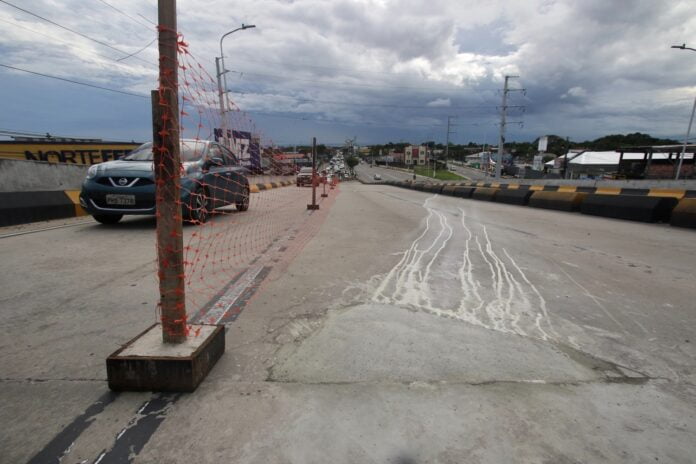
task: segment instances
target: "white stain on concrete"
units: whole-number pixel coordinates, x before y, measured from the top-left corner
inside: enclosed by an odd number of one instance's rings
[[[422,232],[403,253],[401,259],[380,281],[372,296],[372,301],[424,310],[443,316],[455,318],[488,329],[546,340],[555,340],[559,338],[552,324],[546,300],[510,253],[493,242],[485,225],[468,223],[465,210],[451,211],[438,207],[433,200],[437,197],[429,197],[422,205],[427,212]]]

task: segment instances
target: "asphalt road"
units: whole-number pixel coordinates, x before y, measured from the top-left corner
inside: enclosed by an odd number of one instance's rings
[[[374,174],[379,174],[384,181],[393,180],[409,180],[413,179],[413,174],[404,170],[379,166],[370,167],[368,164],[360,164],[355,169],[357,175],[363,182],[370,183],[380,182],[374,180]],[[471,168],[451,165],[453,172],[462,176],[466,180],[482,180],[486,178],[483,172]],[[417,180],[428,180],[432,181],[431,177],[417,175]]]
[[[386,186],[348,182],[330,194],[317,213],[306,212],[309,189],[283,188],[256,206],[257,221],[276,221],[267,243],[247,253],[271,269],[236,319],[228,321],[227,352],[195,394],[107,393],[104,365],[106,356],[155,320],[154,227],[150,219],[134,219],[119,227],[99,227],[92,222],[0,239],[4,276],[0,284],[0,404],[0,462],[24,462],[38,454],[40,458],[63,456],[62,462],[140,462],[344,463],[659,462],[688,463],[696,453],[695,328],[693,272],[696,249],[694,231],[440,196]],[[219,217],[219,231],[236,216]],[[234,261],[244,271],[244,260]]]
[[[398,169],[388,168],[380,166],[371,166],[366,163],[361,163],[355,167],[355,172],[359,179],[364,182],[369,183],[382,182],[378,180],[374,180],[374,175],[379,174],[382,178],[383,181],[390,181],[413,180],[413,173]],[[431,178],[424,176],[417,175],[417,180],[432,180]]]
[[[450,169],[454,172],[471,180],[483,180],[487,178],[484,172],[480,170],[468,167],[450,163]]]

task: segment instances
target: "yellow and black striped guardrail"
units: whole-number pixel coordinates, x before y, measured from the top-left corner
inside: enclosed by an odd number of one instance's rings
[[[465,198],[470,198],[517,205],[525,205],[541,208],[568,211],[578,211],[585,214],[646,222],[669,222],[676,226],[696,228],[696,190],[673,188],[644,188],[603,186],[595,187],[558,184],[554,185],[489,182],[484,181],[468,182],[448,182],[444,183],[411,180],[400,182],[381,182],[417,190]]]
[[[250,184],[250,193],[258,193],[265,190],[270,190],[276,188],[292,185],[296,182],[293,181],[283,181],[279,182],[259,183],[254,184]]]

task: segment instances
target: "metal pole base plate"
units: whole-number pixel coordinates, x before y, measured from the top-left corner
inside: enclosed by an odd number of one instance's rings
[[[167,344],[162,341],[162,329],[160,324],[154,324],[108,357],[106,361],[108,384],[110,389],[116,391],[152,391],[193,392],[207,375],[225,351],[225,335],[224,326],[198,325],[190,325],[190,333],[183,343]]]

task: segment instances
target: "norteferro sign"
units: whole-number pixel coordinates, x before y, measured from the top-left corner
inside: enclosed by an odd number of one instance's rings
[[[140,143],[120,142],[34,142],[0,141],[0,159],[28,160],[81,165],[90,165],[121,158],[140,145]]]

